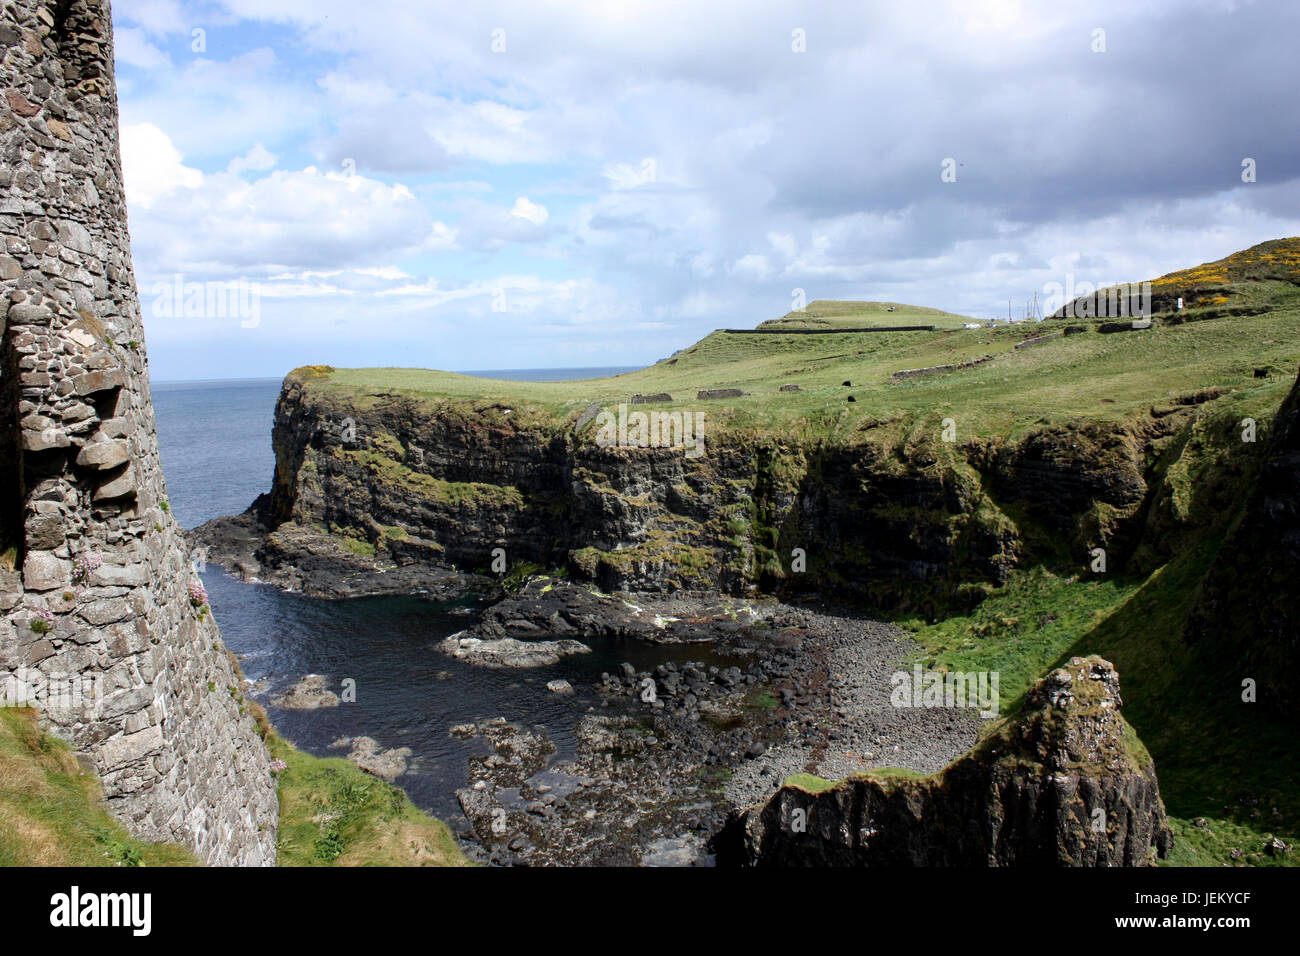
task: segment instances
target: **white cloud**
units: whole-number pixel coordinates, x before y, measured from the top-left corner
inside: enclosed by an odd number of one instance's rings
[[[250,184],[230,171],[206,175],[185,165],[166,133],[149,123],[122,128],[123,164],[137,266],[143,274],[206,273],[221,277],[275,274],[282,271],[359,269],[389,267],[395,257],[448,234],[446,226],[432,221],[424,207],[405,185],[307,167],[300,170],[276,170]],[[268,158],[255,149],[250,152],[256,165],[265,166]]]
[[[201,185],[204,177],[201,171],[184,165],[181,154],[162,130],[150,123],[142,123],[120,128],[120,139],[125,191],[129,207],[141,207],[147,209],[158,199],[179,188],[194,190]]]
[[[656,182],[658,178],[658,164],[656,159],[652,157],[647,157],[637,164],[623,163],[607,164],[601,172],[614,189],[632,189],[648,183]]]
[[[457,242],[458,230],[441,221],[436,221],[432,224],[429,234],[426,238],[423,247],[426,251],[433,252],[446,251],[456,248]]]
[[[149,70],[167,67],[171,65],[169,57],[146,37],[145,31],[137,28],[126,28],[115,31],[114,40],[115,61],[119,64],[124,64]]]
[[[182,6],[179,0],[115,0],[111,8],[115,19],[121,19],[134,24],[141,30],[151,36],[160,37],[183,32],[188,33],[192,25],[189,18],[182,10]],[[120,35],[120,31],[115,29],[115,35]]]
[[[537,225],[545,223],[549,217],[548,211],[544,206],[534,203],[524,196],[518,196],[511,211],[512,215]]]
[[[261,142],[257,142],[245,155],[231,160],[227,167],[227,172],[237,175],[246,170],[257,171],[263,171],[274,168],[278,158],[264,147]]]
[[[771,276],[774,271],[770,261],[766,255],[759,253],[751,253],[741,257],[732,264],[731,272],[736,275],[758,279],[765,279]]]

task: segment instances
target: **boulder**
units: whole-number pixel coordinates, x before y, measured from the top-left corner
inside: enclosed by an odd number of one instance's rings
[[[409,758],[412,754],[412,749],[405,747],[384,750],[375,739],[367,736],[360,736],[353,738],[343,738],[331,744],[331,748],[351,747],[346,757],[360,769],[384,780],[392,781],[406,772]]]
[[[438,650],[475,665],[496,669],[511,668],[523,668],[553,665],[565,656],[590,653],[592,648],[575,640],[540,641],[529,642],[508,638],[489,640],[465,636],[463,631],[448,637],[438,644]]]

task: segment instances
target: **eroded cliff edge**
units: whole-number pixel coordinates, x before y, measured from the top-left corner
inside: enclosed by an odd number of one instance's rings
[[[110,14],[107,1],[6,3],[0,23],[0,157],[0,417],[0,690],[8,703],[28,703],[96,767],[111,811],[143,840],[180,842],[210,864],[265,865],[275,862],[278,803],[266,748],[242,700],[240,680],[209,611],[189,590],[197,581],[181,529],[169,512],[157,447],[141,316],[132,269],[122,184]]]
[[[490,573],[496,548],[510,567],[526,562],[559,569],[606,590],[819,593],[872,606],[937,616],[976,603],[1016,568],[1040,564],[1087,575],[1097,548],[1107,550],[1106,573],[1148,573],[1173,554],[1183,536],[1201,532],[1237,505],[1258,464],[1255,449],[1236,439],[1237,410],[1215,402],[1226,390],[1182,393],[1121,420],[1077,420],[945,442],[939,419],[868,420],[850,434],[822,435],[713,426],[707,455],[692,459],[679,448],[603,447],[582,417],[583,398],[561,417],[533,414],[523,403],[442,398],[392,389],[362,391],[334,386],[328,370],[308,367],[288,375],[275,411],[275,486],[238,520],[220,519],[198,531],[212,558],[247,575],[327,595],[411,587],[439,568]]]
[[[1130,866],[1151,864],[1168,855],[1173,841],[1150,757],[1122,717],[1118,675],[1110,663],[1097,657],[1075,658],[1038,681],[1026,696],[1022,711],[988,733],[977,747],[934,776],[881,770],[855,776],[819,792],[798,784],[787,784],[765,805],[735,811],[718,840],[719,863],[735,865],[872,866]]]

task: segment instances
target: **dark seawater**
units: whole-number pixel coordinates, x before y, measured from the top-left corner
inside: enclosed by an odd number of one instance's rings
[[[585,709],[598,703],[589,686],[599,675],[626,660],[645,670],[667,660],[727,663],[703,647],[663,647],[612,637],[592,641],[593,653],[568,658],[551,667],[494,671],[463,664],[433,649],[440,639],[471,624],[475,616],[452,613],[457,608],[405,596],[328,602],[238,580],[210,565],[202,575],[226,645],[238,656],[262,703],[309,673],[325,674],[336,693],[348,677],[356,682],[356,702],[314,711],[284,711],[267,706],[278,731],[308,751],[325,756],[345,753],[328,746],[340,737],[371,736],[384,748],[409,747],[413,752],[408,773],[397,781],[420,807],[450,819],[460,814],[453,790],[466,784],[467,759],[485,747],[480,741],[451,739],[447,730],[453,724],[498,716],[530,726],[542,725],[558,747],[557,760],[573,755],[573,728]],[[273,379],[237,382],[154,384],[153,397],[162,459],[172,510],[183,526],[191,527],[217,516],[241,512],[270,485],[273,469],[270,434],[279,382]],[[613,374],[628,369],[511,371],[514,380],[563,371],[557,380]],[[571,680],[577,693],[568,698],[547,691],[546,682],[558,676]]]
[[[213,518],[242,513],[258,495],[270,489],[275,467],[270,435],[281,380],[270,379],[226,382],[156,383],[151,388],[163,468],[172,512],[183,527],[193,528]]]

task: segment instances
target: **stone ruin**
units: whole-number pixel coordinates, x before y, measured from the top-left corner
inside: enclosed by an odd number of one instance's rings
[[[170,512],[158,453],[141,316],[132,268],[118,142],[118,117],[109,8],[104,0],[14,0],[0,12],[0,461],[0,702],[36,707],[46,727],[65,739],[98,771],[109,809],[140,839],[181,843],[212,865],[274,864],[279,806],[269,755],[243,697],[241,678],[224,647],[190,558],[182,530]]]

